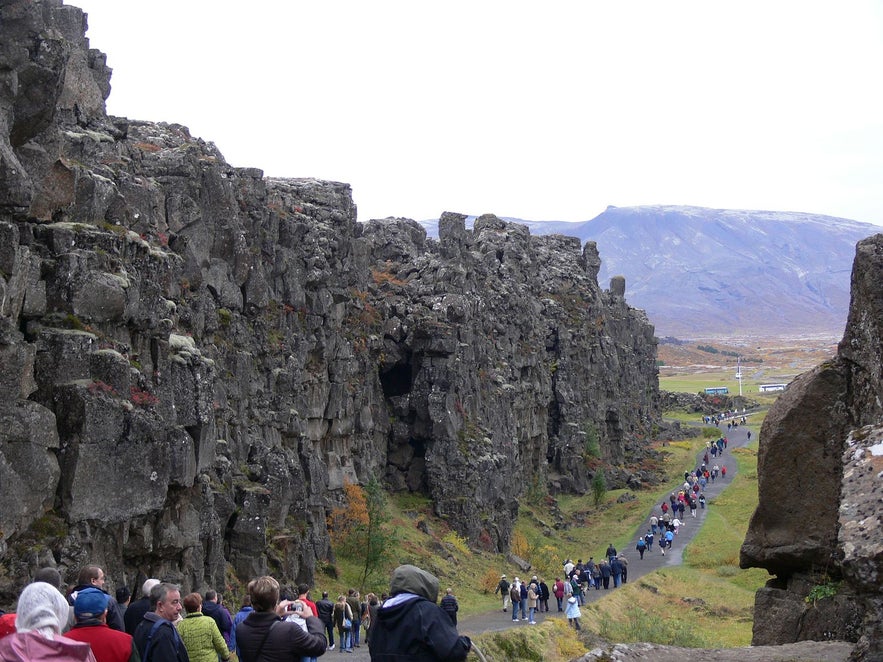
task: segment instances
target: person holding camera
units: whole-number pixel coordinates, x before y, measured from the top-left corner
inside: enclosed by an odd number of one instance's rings
[[[287,621],[296,623],[304,632],[308,632],[308,627],[305,620],[302,615],[303,611],[302,606],[307,603],[300,597],[287,606],[289,614],[285,619]],[[316,656],[302,656],[299,662],[318,662],[318,657]]]
[[[299,662],[304,657],[316,657],[323,654],[327,644],[322,623],[305,603],[300,601],[279,600],[280,592],[279,584],[273,577],[264,576],[250,581],[247,589],[254,610],[236,627],[236,640],[240,653],[240,662]],[[292,615],[296,616],[304,621],[306,629],[296,622],[282,618]]]

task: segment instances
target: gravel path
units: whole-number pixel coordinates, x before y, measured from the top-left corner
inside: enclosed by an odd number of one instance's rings
[[[647,532],[650,513],[644,523],[634,533],[627,549],[619,550],[628,556],[628,580],[633,581],[648,573],[665,566],[679,565],[682,561],[683,548],[693,539],[704,520],[712,501],[731,481],[737,471],[737,463],[731,456],[732,449],[747,445],[747,427],[741,426],[728,432],[725,424],[721,424],[722,435],[728,437],[728,447],[722,456],[708,463],[727,467],[727,476],[709,483],[704,491],[709,505],[705,510],[699,509],[694,520],[687,511],[685,525],[681,526],[672,548],[663,556],[655,543],[652,551],[646,552],[642,561],[634,548],[638,535]],[[492,611],[461,618],[458,627],[461,634],[473,635],[490,631],[500,631],[516,627],[530,627],[526,621],[512,622],[510,609],[506,614],[497,609]],[[367,646],[363,643],[359,648],[354,649],[353,653],[340,653],[337,649],[326,652],[322,659],[344,659],[356,662],[368,662],[370,658]],[[586,595],[586,602],[592,602],[614,591],[611,578],[611,589],[589,590]],[[557,612],[554,596],[550,599],[550,612],[537,614],[536,621],[541,622],[546,618],[564,616]],[[576,557],[587,556],[564,550],[562,554]],[[697,456],[697,467],[703,455],[704,451]],[[511,578],[515,573],[510,570],[504,570]],[[670,488],[676,490],[680,483]]]

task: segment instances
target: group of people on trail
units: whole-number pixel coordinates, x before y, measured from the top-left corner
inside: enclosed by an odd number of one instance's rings
[[[596,563],[592,556],[585,564],[580,558],[575,564],[570,558],[564,562],[561,575],[556,576],[551,587],[541,578],[535,575],[528,581],[523,581],[516,575],[510,583],[506,574],[502,574],[494,592],[502,601],[502,611],[507,614],[511,607],[511,618],[513,622],[522,621],[532,625],[537,623],[535,614],[549,611],[549,599],[554,596],[557,606],[557,612],[564,612],[570,624],[579,630],[579,607],[585,604],[586,593],[593,588],[599,590],[619,587],[628,580],[628,560],[625,554],[617,552],[611,543],[606,552],[606,557]]]
[[[181,586],[149,578],[140,586],[144,597],[131,602],[128,591],[117,592],[124,599],[120,603],[104,590],[105,575],[99,566],[89,565],[80,572],[75,588],[64,596],[60,572],[53,568],[41,568],[19,595],[14,613],[0,613],[0,662],[47,662],[54,659],[70,662],[225,662],[235,657],[241,662],[312,662],[334,647],[333,630],[337,624],[344,650],[351,652],[360,640],[353,627],[360,620],[370,620],[367,637],[372,661],[389,662],[400,660],[464,660],[472,646],[468,637],[459,636],[456,627],[457,602],[450,587],[439,605],[437,601],[439,588],[438,578],[414,566],[401,566],[392,573],[389,596],[382,605],[372,593],[362,602],[354,589],[333,604],[325,594],[316,604],[309,597],[309,585],[298,585],[296,597],[287,593],[272,576],[262,576],[249,582],[241,610],[233,617],[215,592],[181,594]]]
[[[534,575],[528,582],[524,582],[516,575],[511,584],[504,573],[500,579],[495,590],[495,594],[500,595],[502,600],[502,611],[507,613],[511,604],[513,622],[519,621],[518,617],[520,612],[521,621],[525,621],[532,625],[537,623],[536,618],[536,613],[549,611],[549,600],[552,594],[548,585],[544,580]]]

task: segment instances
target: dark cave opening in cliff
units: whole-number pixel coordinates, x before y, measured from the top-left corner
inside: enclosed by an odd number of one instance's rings
[[[412,372],[410,363],[397,363],[389,369],[385,371],[381,369],[379,372],[379,376],[384,395],[388,398],[407,394],[411,391],[412,383]]]

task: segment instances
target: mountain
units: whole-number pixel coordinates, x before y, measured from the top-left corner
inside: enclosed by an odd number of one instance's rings
[[[626,297],[631,305],[645,309],[659,336],[698,337],[713,335],[793,335],[842,333],[849,303],[850,273],[857,242],[882,230],[875,225],[810,213],[712,209],[699,207],[654,205],[631,207],[610,207],[593,219],[582,223],[514,221],[526,224],[533,234],[566,234],[597,243],[602,262],[598,280],[604,286],[614,274],[626,278]],[[423,224],[432,235],[434,221]]]

